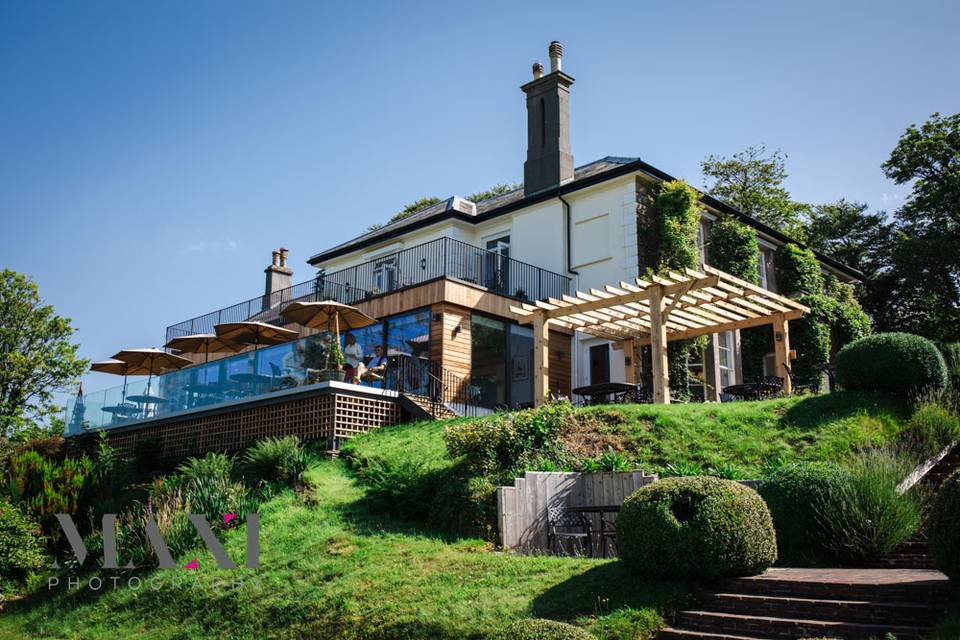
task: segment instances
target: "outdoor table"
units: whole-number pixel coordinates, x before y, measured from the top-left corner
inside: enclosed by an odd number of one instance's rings
[[[230,379],[242,384],[248,385],[251,391],[255,394],[258,392],[258,387],[269,384],[273,381],[273,377],[268,375],[255,373],[239,373],[230,376]]]
[[[618,514],[620,510],[620,505],[602,505],[600,506],[591,506],[567,507],[566,509],[571,512],[583,514],[599,514],[600,523],[599,532],[601,551],[602,558],[607,558],[607,540],[611,538],[616,541],[616,531],[615,522],[605,517],[605,514]]]
[[[131,395],[127,396],[127,399],[139,405],[139,410],[141,417],[145,418],[148,417],[151,412],[147,407],[152,407],[152,412],[155,416],[156,410],[156,405],[164,403],[168,400],[164,397],[147,394],[142,394],[138,395]]]
[[[782,387],[773,383],[760,382],[756,383],[746,383],[727,386],[722,389],[723,393],[733,396],[750,399],[758,399],[762,396],[768,394],[772,394],[780,391]]]
[[[627,393],[638,390],[638,385],[625,383],[613,382],[605,382],[596,384],[583,386],[573,389],[572,393],[589,399],[588,404],[601,404],[608,395],[617,395],[616,402],[622,402]]]
[[[197,406],[203,404],[205,397],[213,397],[216,399],[222,399],[225,389],[223,385],[216,383],[192,383],[184,386],[184,390],[193,396],[187,401],[192,406]]]

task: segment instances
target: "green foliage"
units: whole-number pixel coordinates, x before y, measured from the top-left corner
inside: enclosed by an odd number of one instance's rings
[[[807,245],[845,265],[861,271],[869,276],[875,269],[875,265],[881,257],[878,252],[882,252],[888,231],[884,215],[880,213],[872,214],[867,213],[868,205],[864,203],[852,202],[841,198],[838,202],[814,206],[809,213],[807,225]]]
[[[955,473],[943,483],[939,490],[928,518],[927,531],[931,552],[939,569],[955,582],[960,580],[960,475]]]
[[[806,205],[793,201],[783,185],[787,175],[785,168],[787,156],[779,150],[769,154],[763,145],[750,147],[729,157],[710,155],[702,162],[701,169],[708,182],[706,190],[709,194],[738,209],[743,213],[796,238],[802,239],[803,233],[801,218],[808,208]]]
[[[692,477],[704,475],[704,469],[698,464],[687,461],[676,461],[678,462],[669,463],[662,468],[660,472],[660,477]]]
[[[683,180],[670,181],[659,184],[654,202],[659,228],[660,247],[657,271],[673,270],[681,271],[685,268],[698,268],[700,261],[700,257],[697,242],[702,207],[699,203],[700,194]]]
[[[777,283],[781,291],[790,296],[794,296],[806,294],[820,294],[824,292],[825,284],[820,265],[814,253],[809,249],[804,249],[793,243],[787,243],[778,248],[775,257],[775,264]]]
[[[706,469],[705,474],[706,475],[728,480],[736,480],[745,478],[745,474],[742,469],[729,462],[725,462],[715,466],[713,466]]]
[[[708,263],[712,266],[754,284],[759,284],[759,268],[760,250],[755,231],[729,215],[722,215],[711,223],[707,241]]]
[[[927,399],[919,404],[912,415],[902,436],[910,448],[923,458],[928,458],[940,452],[948,445],[960,438],[960,419],[953,407],[932,399]]]
[[[329,347],[326,349],[324,359],[324,368],[330,370],[341,370],[346,362],[345,357],[342,352],[339,342],[335,340],[333,340]]]
[[[453,424],[444,431],[444,439],[450,454],[454,459],[464,457],[469,467],[480,474],[487,474],[515,469],[518,464],[540,457],[545,457],[563,463],[563,449],[557,437],[572,424],[574,409],[570,402],[554,402],[537,409],[500,414],[472,421]]]
[[[751,382],[755,381],[764,374],[764,357],[774,349],[774,342],[773,329],[770,324],[746,329],[740,331],[741,343],[741,360],[743,377],[744,381]]]
[[[546,619],[531,618],[517,621],[492,636],[490,640],[596,640],[596,636],[578,627],[564,623]]]
[[[59,513],[78,514],[81,510],[82,501],[91,484],[91,474],[94,466],[91,460],[85,456],[78,458],[68,458],[60,462],[43,458],[36,451],[28,450],[12,455],[9,462],[8,489],[13,503],[38,520],[47,536],[57,540],[61,533],[53,515]]]
[[[848,344],[871,333],[872,329],[872,324],[870,319],[856,300],[833,300],[830,328],[830,347],[831,355],[835,356],[840,350]]]
[[[44,541],[40,527],[36,522],[4,499],[0,497],[0,599],[6,593],[12,593],[22,586],[31,574],[45,567]]]
[[[803,566],[820,563],[829,557],[818,522],[818,510],[831,492],[835,492],[840,484],[849,482],[849,472],[836,464],[809,462],[799,462],[786,465],[768,475],[759,486],[758,491],[768,505],[774,523],[780,560],[787,566]]]
[[[69,319],[58,316],[52,306],[43,303],[36,283],[27,276],[4,268],[0,273],[0,435],[6,435],[38,424],[58,410],[53,402],[54,392],[63,391],[75,384],[88,365],[87,361],[76,356],[80,345],[71,343],[74,331]]]
[[[917,393],[929,390],[935,392],[944,388],[947,382],[946,366],[942,356],[934,344],[928,340],[919,336],[903,333],[881,333],[864,337],[849,344],[838,353],[834,363],[839,384],[848,389],[872,390],[903,394]]]
[[[824,546],[840,561],[861,561],[875,559],[891,552],[917,532],[922,524],[925,497],[918,487],[902,494],[897,490],[900,484],[914,468],[913,460],[893,452],[876,449],[870,449],[849,460],[846,465],[849,473],[845,481],[829,486],[823,500],[815,508]]]
[[[830,326],[835,306],[834,301],[822,294],[806,294],[800,296],[797,301],[809,307],[810,312],[795,320],[790,322],[790,333],[791,347],[797,351],[797,357],[792,363],[792,373],[796,384],[807,386],[815,392],[819,392],[822,381],[822,367],[829,361],[831,345],[831,333]],[[784,372],[777,372],[781,377]]]
[[[633,466],[628,457],[623,453],[608,447],[601,455],[595,458],[584,461],[582,467],[582,471],[587,472],[606,472],[630,470]]]
[[[283,482],[295,487],[301,487],[304,475],[312,463],[311,457],[302,447],[298,438],[293,435],[282,438],[272,438],[260,441],[246,450],[242,458],[244,476],[253,481]]]
[[[639,575],[708,578],[759,574],[776,561],[777,553],[775,535],[772,519],[765,503],[755,491],[735,482],[711,477],[693,478],[669,478],[650,484],[631,495],[623,504],[617,522],[618,544],[622,560],[630,570]]]
[[[948,375],[954,383],[954,387],[957,387],[956,381],[960,381],[960,342],[943,343],[940,347],[948,371]]]
[[[514,183],[510,184],[502,183],[494,186],[486,190],[471,194],[465,197],[466,199],[475,203],[523,188],[523,183]]]
[[[234,462],[231,457],[221,453],[209,452],[202,458],[189,458],[178,466],[176,472],[172,477],[183,482],[188,482],[210,478],[230,478],[234,471]]]

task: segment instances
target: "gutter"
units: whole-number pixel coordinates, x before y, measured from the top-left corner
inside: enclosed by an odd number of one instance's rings
[[[579,275],[579,271],[572,269],[572,231],[571,227],[572,221],[570,206],[569,202],[565,200],[559,187],[558,186],[556,194],[557,197],[562,204],[564,212],[566,231],[566,271],[570,274],[575,275]]]

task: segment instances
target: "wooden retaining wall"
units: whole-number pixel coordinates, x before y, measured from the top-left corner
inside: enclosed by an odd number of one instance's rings
[[[574,473],[526,472],[522,478],[516,478],[512,487],[499,487],[497,491],[498,521],[501,544],[506,548],[523,553],[547,553],[548,509],[555,506],[603,506],[620,505],[627,497],[640,488],[657,480],[657,476],[638,471],[629,472]]]

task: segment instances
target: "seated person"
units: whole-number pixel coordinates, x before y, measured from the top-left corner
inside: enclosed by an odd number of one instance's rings
[[[362,363],[359,365],[357,375],[359,379],[370,382],[382,380],[386,372],[388,360],[381,345],[376,345],[374,349],[374,355],[366,365]]]
[[[345,334],[345,345],[343,352],[346,363],[344,368],[346,381],[354,383],[359,382],[359,369],[363,364],[363,358],[364,358],[362,346],[358,343],[355,336],[351,333]]]
[[[306,350],[303,341],[298,341],[288,353],[282,358],[283,382],[285,386],[300,386],[306,381],[307,371],[305,364]]]

